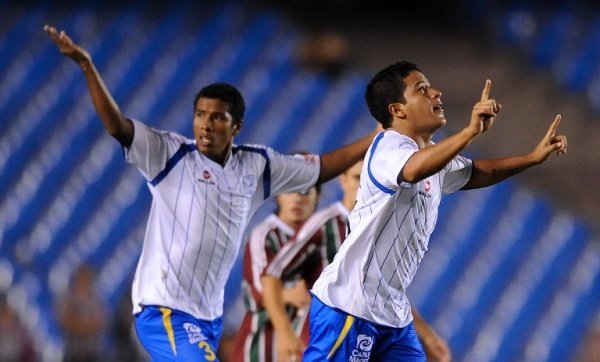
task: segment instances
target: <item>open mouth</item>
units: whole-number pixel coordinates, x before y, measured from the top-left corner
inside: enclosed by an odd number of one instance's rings
[[[444,110],[441,103],[433,107],[433,111],[436,112],[443,112]]]
[[[202,145],[206,146],[210,146],[213,142],[212,139],[205,136],[202,136],[198,138],[198,142]]]

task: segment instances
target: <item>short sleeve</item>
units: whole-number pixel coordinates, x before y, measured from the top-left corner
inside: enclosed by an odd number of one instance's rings
[[[398,178],[407,161],[414,153],[418,151],[418,147],[414,141],[408,137],[392,131],[380,133],[375,139],[368,154],[368,161],[367,165],[369,178],[371,182],[384,191],[392,192],[400,187],[410,187],[411,184],[407,183],[398,184]]]
[[[459,155],[454,158],[451,162],[447,164],[444,168],[442,186],[442,191],[447,194],[455,192],[464,186],[469,180],[471,176],[473,164],[472,160]]]
[[[320,159],[318,155],[287,155],[281,154],[267,147],[270,162],[271,180],[271,195],[305,190],[315,185],[318,179],[320,171]]]
[[[130,148],[124,148],[126,161],[136,166],[147,180],[151,180],[160,172],[164,169],[166,163],[170,156],[176,152],[181,143],[176,141],[168,136],[168,132],[158,130],[148,126],[141,122],[136,120],[132,120],[134,127],[134,137]]]

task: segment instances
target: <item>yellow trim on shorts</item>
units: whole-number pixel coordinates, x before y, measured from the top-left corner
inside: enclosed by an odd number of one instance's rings
[[[353,324],[355,319],[352,315],[348,315],[345,321],[344,326],[334,345],[329,353],[326,359],[330,359],[337,350],[348,333]]]
[[[174,333],[170,317],[172,312],[170,308],[160,307],[160,310],[162,314],[163,324],[167,333],[169,341],[171,345],[171,347],[175,356],[177,356],[176,346],[175,342]]]

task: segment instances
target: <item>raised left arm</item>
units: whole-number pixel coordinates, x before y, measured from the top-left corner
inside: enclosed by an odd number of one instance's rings
[[[472,174],[470,179],[462,190],[474,189],[489,186],[498,183],[531,167],[542,163],[546,161],[552,152],[556,152],[558,155],[567,153],[567,139],[565,135],[556,135],[556,131],[562,117],[558,114],[550,126],[546,134],[535,148],[534,150],[527,154],[497,159],[481,160],[474,160]]]

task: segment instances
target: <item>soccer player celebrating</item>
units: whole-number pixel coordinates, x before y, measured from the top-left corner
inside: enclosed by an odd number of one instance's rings
[[[296,359],[302,354],[309,339],[309,324],[307,319],[299,320],[304,322],[304,326],[299,326],[296,320],[294,325],[286,316],[283,286],[283,281],[297,275],[301,276],[310,289],[322,271],[333,259],[346,237],[346,226],[349,214],[356,202],[356,197],[360,182],[360,178],[363,161],[359,161],[339,176],[340,185],[343,191],[343,196],[341,201],[336,202],[312,215],[299,231],[294,241],[284,246],[271,261],[261,279],[263,290],[263,302],[274,326],[276,325],[278,361],[285,362]],[[439,337],[436,333],[421,316],[414,307],[412,311],[417,335],[424,345],[428,358],[433,361],[445,362],[450,360],[451,352],[446,341]]]
[[[119,142],[125,150],[126,160],[137,167],[146,180],[153,197],[142,251],[133,282],[132,295],[138,337],[153,359],[162,361],[175,360],[214,361],[221,333],[224,287],[240,247],[244,230],[250,217],[266,198],[283,193],[301,191],[331,179],[363,157],[375,133],[368,135],[352,144],[317,157],[303,157],[285,156],[265,146],[234,145],[233,140],[242,127],[245,108],[244,101],[238,90],[231,85],[219,83],[208,85],[199,91],[193,105],[193,124],[194,140],[175,133],[156,130],[139,121],[125,118],[105,85],[88,52],[73,42],[65,32],[46,25],[44,29],[60,51],[78,64],[85,77],[94,106],[107,132]]]
[[[365,97],[371,114],[386,129],[376,136],[365,157],[356,204],[348,218],[349,233],[331,264],[326,267],[312,288],[313,298],[310,310],[310,340],[304,354],[304,361],[368,361],[425,361],[425,354],[415,332],[412,314],[406,291],[427,249],[429,238],[434,228],[442,192],[447,193],[492,185],[546,160],[552,152],[567,153],[566,136],[556,134],[561,116],[556,117],[537,146],[528,154],[498,159],[471,160],[459,155],[476,137],[491,128],[501,107],[494,99],[489,98],[491,82],[487,80],[480,101],[475,104],[469,124],[462,130],[436,144],[432,142],[432,135],[446,123],[439,90],[432,87],[423,73],[413,63],[399,62],[382,69],[368,84]]]

